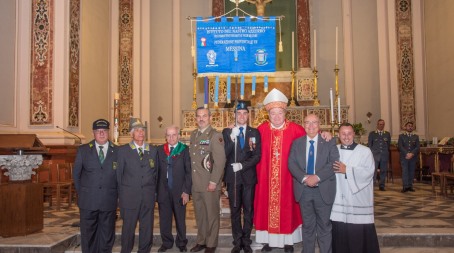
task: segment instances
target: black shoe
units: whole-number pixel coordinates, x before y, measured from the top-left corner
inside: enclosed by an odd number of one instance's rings
[[[404,188],[400,191],[403,193],[407,192],[408,190],[408,188]]]
[[[406,189],[411,192],[415,192],[415,189],[412,187]]]
[[[284,252],[288,252],[293,253],[294,251],[294,247],[291,245],[284,245]]]
[[[180,246],[178,247],[180,252],[187,252],[187,247],[185,246]]]
[[[231,253],[240,253],[241,249],[241,247],[240,246],[236,246],[232,248]]]
[[[381,191],[386,191],[384,186],[380,186],[379,189]]]
[[[268,252],[272,251],[272,248],[268,245],[270,244],[266,244],[262,247],[261,252]]]
[[[192,248],[191,248],[190,252],[197,252],[202,250],[206,248],[206,245],[201,245],[197,244]]]
[[[248,245],[246,246],[244,246],[243,249],[244,253],[252,253],[253,252],[250,246]]]
[[[170,249],[162,245],[158,250],[158,252],[166,252],[166,250]]]

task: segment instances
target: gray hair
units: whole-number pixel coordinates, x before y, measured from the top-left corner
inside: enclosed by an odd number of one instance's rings
[[[179,135],[180,131],[180,127],[174,124],[171,125],[166,127],[165,129],[165,133],[167,136],[167,131],[170,129],[175,129]]]

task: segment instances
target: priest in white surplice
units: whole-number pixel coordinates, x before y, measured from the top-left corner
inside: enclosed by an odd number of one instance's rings
[[[336,195],[331,214],[332,225],[333,249],[333,253],[363,253],[361,252],[373,253],[380,252],[374,221],[373,179],[375,168],[374,158],[370,149],[353,141],[354,135],[354,131],[351,123],[343,123],[339,129],[339,136],[341,143],[338,147],[340,155],[340,161],[334,163],[334,170],[336,173],[336,182],[337,184]]]

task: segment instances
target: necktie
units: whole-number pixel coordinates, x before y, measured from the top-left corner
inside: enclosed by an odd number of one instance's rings
[[[172,160],[171,156],[170,156],[174,148],[175,147],[171,147],[170,150],[169,156],[168,158],[167,173],[168,185],[171,190],[172,188],[173,181],[172,168]]]
[[[314,141],[312,140],[310,140],[310,145],[308,157],[307,170],[307,174],[312,175],[315,173],[314,169],[315,165],[314,158]]]
[[[245,141],[243,130],[244,129],[243,127],[239,127],[240,132],[239,136],[240,146],[242,148],[244,147]]]
[[[140,147],[138,149],[139,152],[138,153],[141,160],[143,156],[143,149],[144,148]]]
[[[382,131],[380,131],[379,133],[380,137],[382,135]]]
[[[105,158],[105,156],[103,150],[103,146],[99,146],[99,151],[98,155],[100,163],[102,164]]]

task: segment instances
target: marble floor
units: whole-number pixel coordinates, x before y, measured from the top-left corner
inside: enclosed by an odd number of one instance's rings
[[[397,180],[393,183],[388,183],[385,191],[378,191],[378,187],[375,187],[375,222],[382,252],[392,252],[405,253],[407,249],[418,253],[454,252],[454,195],[450,194],[448,198],[432,192],[431,184],[415,183],[415,192],[400,193],[401,185]],[[64,252],[63,248],[70,249],[66,252],[80,252],[78,233],[79,233],[78,222],[78,209],[74,205],[70,208],[63,208],[58,212],[45,204],[44,223],[44,228],[41,232],[24,236],[5,238],[0,237],[0,252],[42,252],[38,251],[17,251],[13,249],[32,247],[36,248],[43,247],[52,247],[52,252]],[[224,196],[222,201],[223,209],[221,216],[220,243],[224,245],[217,252],[230,252],[231,234],[227,200]],[[187,211],[187,230],[190,237],[196,234],[196,227],[192,202],[190,202]],[[156,210],[154,230],[156,239],[153,248],[155,252],[160,245],[158,212]],[[122,221],[118,220],[116,224],[116,232],[120,234]],[[254,245],[255,252],[260,252],[261,245]],[[296,253],[301,245],[297,245]],[[65,240],[63,245],[58,244]],[[189,246],[193,245],[189,241]]]

